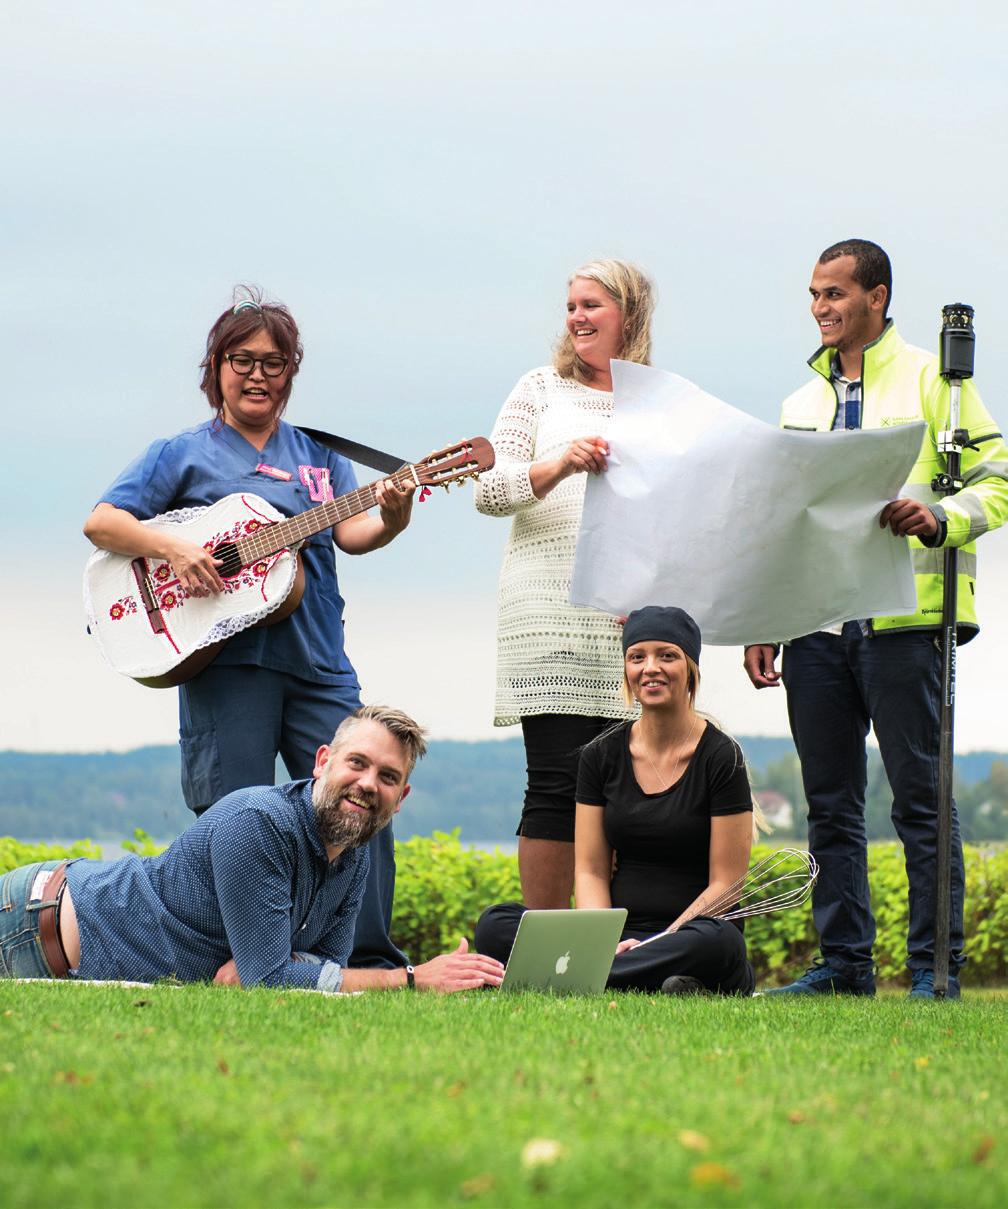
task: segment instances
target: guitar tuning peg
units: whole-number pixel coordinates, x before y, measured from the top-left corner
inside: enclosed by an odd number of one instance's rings
[[[449,492],[450,485],[451,484],[446,482],[446,483],[441,484],[447,493]]]

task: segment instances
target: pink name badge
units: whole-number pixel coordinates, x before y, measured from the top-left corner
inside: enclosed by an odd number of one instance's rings
[[[265,474],[276,479],[284,481],[289,481],[293,478],[291,473],[263,463],[256,465],[256,472]]]

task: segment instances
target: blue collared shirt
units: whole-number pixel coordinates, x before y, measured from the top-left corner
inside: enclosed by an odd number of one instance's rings
[[[833,430],[857,430],[861,429],[862,407],[862,379],[852,380],[847,379],[842,375],[839,356],[835,356],[831,368],[831,379],[838,401],[838,406],[833,425]]]
[[[369,861],[367,847],[349,849],[330,864],[315,821],[311,780],[237,790],[221,799],[156,858],[128,856],[115,861],[75,860],[67,866],[67,880],[77,914],[81,943],[80,978],[149,981],[171,975],[183,981],[209,980],[233,956],[242,983],[339,991],[352,946],[355,921],[361,904]],[[322,963],[294,959],[297,950],[315,955]]]

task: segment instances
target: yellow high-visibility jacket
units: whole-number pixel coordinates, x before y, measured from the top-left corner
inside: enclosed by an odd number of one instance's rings
[[[960,477],[965,485],[958,493],[944,497],[930,486],[935,475],[946,468],[946,458],[937,448],[939,434],[949,428],[950,388],[940,375],[937,356],[903,342],[891,319],[878,339],[864,348],[862,376],[862,428],[885,428],[922,420],[928,425],[918,457],[902,495],[929,504],[937,516],[942,543],[960,548],[958,559],[958,639],[965,642],[978,631],[975,607],[976,552],[974,539],[988,530],[996,529],[1008,519],[1008,447],[970,379],[962,383],[959,427],[967,429],[971,439],[994,437],[962,452]],[[927,548],[915,536],[910,538],[917,593],[917,611],[909,615],[872,618],[875,631],[936,629],[941,626],[943,553],[941,547]],[[835,350],[821,348],[808,362],[818,376],[783,401],[781,427],[819,432],[832,429],[839,401],[829,375]]]

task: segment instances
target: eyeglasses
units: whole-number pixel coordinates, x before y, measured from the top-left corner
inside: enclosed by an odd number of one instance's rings
[[[279,354],[272,354],[258,359],[247,353],[239,352],[225,354],[225,358],[234,372],[240,376],[247,376],[252,372],[256,364],[260,365],[265,376],[270,377],[279,377],[286,371],[289,361],[286,356]]]

